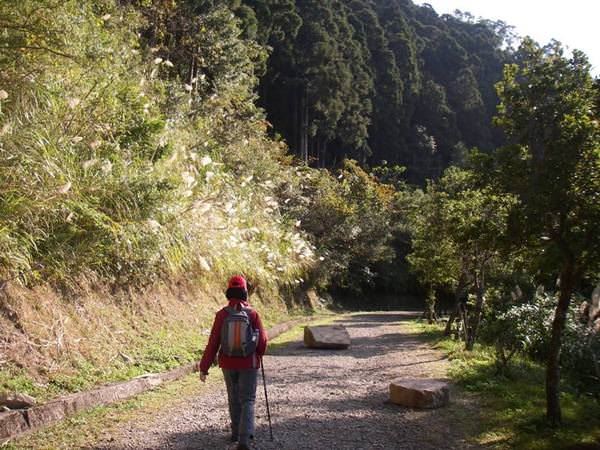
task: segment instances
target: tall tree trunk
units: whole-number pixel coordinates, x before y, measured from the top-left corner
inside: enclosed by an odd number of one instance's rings
[[[445,328],[444,335],[448,337],[451,333],[452,324],[458,316],[459,306],[460,300],[462,296],[467,285],[467,278],[463,270],[459,279],[457,287],[455,291],[454,301],[454,305]]]
[[[437,322],[437,317],[436,313],[435,308],[436,299],[435,290],[430,286],[427,291],[425,305],[425,309],[423,313],[423,318],[427,319],[428,323],[431,324]]]
[[[560,354],[562,341],[562,337],[566,322],[568,309],[570,302],[572,293],[577,280],[576,270],[574,261],[572,257],[568,257],[564,264],[560,274],[559,300],[556,308],[551,331],[551,339],[546,369],[546,392],[547,408],[546,415],[552,426],[557,426],[561,424],[562,418],[560,403]]]
[[[485,273],[482,268],[476,275],[475,283],[476,285],[476,302],[473,314],[469,321],[469,326],[467,330],[466,350],[471,351],[473,350],[479,326],[481,321],[485,296],[484,298],[485,288]]]
[[[327,151],[328,139],[324,138],[322,139],[320,151],[321,165],[322,169],[327,167]]]
[[[455,303],[451,312],[448,319],[444,332],[444,336],[450,336],[452,329],[452,325],[456,320],[458,316],[458,302],[459,301],[455,300]]]
[[[322,145],[324,138],[318,138],[316,144],[316,166],[320,168],[324,167],[324,163],[322,159]]]
[[[291,103],[290,107],[292,112],[291,119],[291,138],[292,152],[301,157],[301,148],[300,137],[301,131],[300,114],[300,103],[301,89],[296,85],[292,87]]]
[[[194,79],[196,75],[196,55],[192,55],[189,72],[189,82],[191,86],[194,86],[193,78]]]
[[[302,158],[307,165],[308,163],[308,108],[306,94],[306,86],[301,86],[300,109],[301,120],[300,127],[300,153]]]

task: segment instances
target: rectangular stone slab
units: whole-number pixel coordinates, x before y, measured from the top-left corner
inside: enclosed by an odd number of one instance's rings
[[[448,384],[444,381],[432,379],[408,379],[399,378],[392,381],[389,386],[390,392],[390,401],[396,404],[412,408],[422,408],[429,409],[438,408],[447,405],[450,400],[450,394]]]
[[[346,328],[340,325],[335,325],[331,326],[306,326],[304,329],[304,345],[309,348],[328,349],[346,349],[350,346],[351,340]]]
[[[24,409],[36,405],[36,399],[26,394],[20,393],[4,392],[6,393],[0,393],[0,406],[5,406],[11,409]]]
[[[52,401],[43,405],[37,406],[26,410],[27,420],[31,429],[33,429],[64,419],[67,415],[67,406],[64,400],[60,400]]]
[[[10,411],[8,412],[0,412],[0,443],[2,443],[4,439],[7,439],[15,434],[24,432],[28,429],[28,425],[24,416],[22,412],[18,411]]]

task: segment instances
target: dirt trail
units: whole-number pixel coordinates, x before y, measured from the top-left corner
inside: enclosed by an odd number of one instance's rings
[[[352,339],[351,349],[341,351],[323,351],[305,349],[300,341],[272,351],[264,358],[273,428],[274,442],[269,441],[269,431],[261,378],[257,395],[256,448],[263,450],[338,449],[458,449],[474,448],[465,442],[465,410],[471,418],[475,407],[454,392],[451,406],[443,409],[418,411],[387,404],[389,380],[398,377],[443,377],[448,363],[440,352],[433,350],[426,344],[403,332],[403,321],[410,317],[409,313],[393,312],[387,313],[367,313],[343,318],[336,321],[346,326]],[[226,394],[224,387],[219,384],[207,394],[181,403],[176,411],[164,411],[152,419],[126,425],[120,434],[94,447],[100,449],[230,449]]]

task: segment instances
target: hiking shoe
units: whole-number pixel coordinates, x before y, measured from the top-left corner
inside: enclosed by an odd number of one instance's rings
[[[244,444],[238,444],[238,447],[237,445],[236,450],[251,450],[249,446]]]
[[[230,442],[232,442],[233,443],[238,441],[239,439],[237,435],[233,435],[233,433],[230,438]]]

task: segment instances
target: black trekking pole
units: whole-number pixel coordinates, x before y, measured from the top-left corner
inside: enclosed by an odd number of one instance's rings
[[[263,360],[262,356],[260,357],[261,363],[262,375],[266,404],[268,420],[269,424],[270,436],[270,440],[273,441],[273,436],[271,420],[269,405],[267,391]]]

